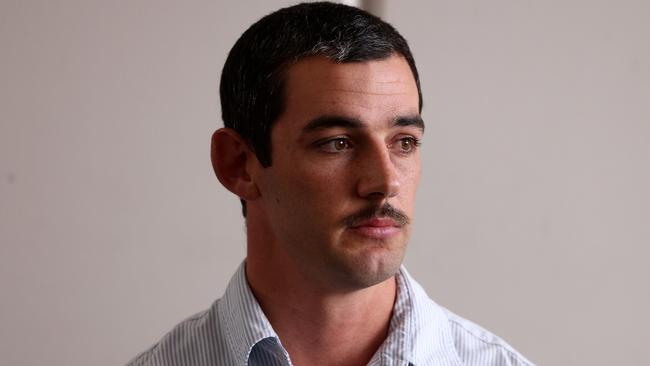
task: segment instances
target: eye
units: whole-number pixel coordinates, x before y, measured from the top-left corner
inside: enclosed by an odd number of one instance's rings
[[[420,145],[420,141],[416,138],[412,136],[407,136],[407,137],[400,138],[398,142],[399,144],[399,148],[400,152],[405,153],[410,153],[415,151]]]
[[[338,153],[350,148],[352,143],[346,138],[339,137],[341,138],[336,138],[328,140],[320,144],[319,148],[326,152],[333,153]]]

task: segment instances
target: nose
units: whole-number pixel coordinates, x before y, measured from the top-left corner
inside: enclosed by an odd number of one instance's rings
[[[400,186],[400,181],[397,168],[391,158],[390,152],[388,148],[385,144],[367,149],[364,153],[359,155],[359,162],[357,165],[358,183],[357,190],[360,197],[371,199],[385,199],[393,197],[398,194]]]

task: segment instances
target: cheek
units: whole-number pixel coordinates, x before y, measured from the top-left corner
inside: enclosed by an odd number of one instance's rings
[[[419,159],[417,159],[410,164],[406,164],[402,166],[401,175],[401,184],[400,195],[405,205],[408,205],[411,210],[415,199],[415,195],[419,185],[421,171],[420,168]]]
[[[339,179],[336,179],[340,174],[330,167],[325,167],[321,164],[307,163],[300,164],[294,162],[294,164],[285,166],[276,176],[275,183],[277,189],[274,191],[279,195],[278,199],[288,201],[294,206],[293,209],[303,211],[309,211],[329,203],[334,197],[333,195],[341,183]]]
[[[418,187],[420,182],[421,175],[421,171],[419,165],[418,166],[414,168],[409,177],[409,182],[407,183],[411,186],[412,194],[414,194]]]
[[[330,201],[342,195],[342,185],[345,185],[345,175],[341,171],[334,168],[315,164],[312,164],[307,167],[298,167],[295,169],[300,169],[296,177],[295,185],[303,196],[305,200],[326,204],[332,202],[320,202],[323,201]]]

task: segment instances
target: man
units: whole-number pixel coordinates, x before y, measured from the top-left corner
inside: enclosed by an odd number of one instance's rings
[[[212,164],[220,182],[241,199],[247,228],[247,258],[232,279],[224,296],[206,311],[182,322],[157,344],[133,360],[131,365],[531,365],[527,360],[494,335],[434,304],[401,265],[410,233],[415,193],[420,174],[419,146],[425,127],[420,115],[422,100],[417,69],[406,41],[390,25],[358,9],[331,3],[312,3],[293,6],[268,15],[249,28],[232,48],[223,70],[220,91],[225,127],[215,132],[212,143]]]

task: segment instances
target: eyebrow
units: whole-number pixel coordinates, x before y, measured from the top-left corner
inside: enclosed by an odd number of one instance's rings
[[[425,125],[423,120],[420,115],[412,115],[414,116],[400,117],[399,117],[395,119],[394,126],[413,126],[418,128],[423,131],[425,130]]]
[[[309,122],[303,127],[302,132],[306,133],[314,131],[338,127],[343,128],[360,129],[365,127],[364,123],[355,118],[331,115],[324,116],[318,117]],[[397,117],[394,121],[393,126],[414,126],[424,131],[424,122],[419,115],[412,115],[414,116]]]
[[[306,125],[302,129],[304,133],[325,129],[333,128],[337,127],[359,129],[364,126],[362,122],[357,119],[339,116],[322,116],[312,120]]]

